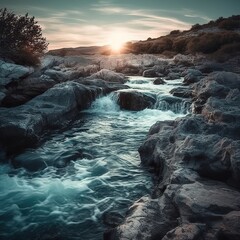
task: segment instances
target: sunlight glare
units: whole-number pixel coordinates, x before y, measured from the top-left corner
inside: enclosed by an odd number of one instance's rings
[[[125,37],[125,34],[123,32],[115,31],[110,35],[110,39],[109,43],[112,51],[115,52],[120,52],[125,42],[126,41],[124,37]]]

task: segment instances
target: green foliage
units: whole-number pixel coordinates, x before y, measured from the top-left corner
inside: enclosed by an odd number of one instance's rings
[[[42,30],[40,26],[36,22],[34,17],[29,17],[28,14],[23,16],[17,15],[12,12],[10,12],[6,9],[0,9],[0,56],[3,58],[9,59],[19,64],[28,65],[35,65],[39,62],[39,58],[44,52],[47,49],[48,43],[46,43],[46,39],[42,36]]]

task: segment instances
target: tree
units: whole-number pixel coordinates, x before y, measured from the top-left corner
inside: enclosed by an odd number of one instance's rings
[[[9,59],[19,64],[28,65],[35,65],[39,63],[39,59],[47,49],[48,43],[46,42],[46,38],[42,37],[42,31],[41,27],[37,23],[34,17],[29,17],[28,14],[23,16],[14,14],[13,12],[9,12],[6,8],[4,9],[0,9],[0,56],[5,59]]]

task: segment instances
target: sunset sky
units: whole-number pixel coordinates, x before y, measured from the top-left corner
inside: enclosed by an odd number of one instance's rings
[[[7,8],[18,14],[25,14],[27,11],[31,16],[35,16],[37,21],[42,27],[44,35],[50,44],[48,49],[53,49],[57,48],[99,45],[107,45],[120,38],[121,41],[142,40],[152,37],[152,38],[167,34],[171,31],[176,29],[183,30],[187,29],[192,25],[198,23],[206,23],[221,16],[226,17],[240,14],[240,0],[135,0],[106,0],[101,1],[85,0],[67,0],[63,1],[59,0],[0,0],[0,8]]]

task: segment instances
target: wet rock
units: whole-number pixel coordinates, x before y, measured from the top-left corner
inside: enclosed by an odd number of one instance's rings
[[[191,89],[184,87],[179,87],[172,89],[170,92],[173,96],[183,98],[191,98],[193,96],[192,91]]]
[[[171,72],[169,73],[168,74],[165,79],[168,80],[174,80],[182,78],[181,77],[181,75],[179,73]]]
[[[154,85],[161,85],[167,83],[161,78],[156,78],[153,82]]]
[[[87,87],[75,82],[68,82],[66,83],[58,84],[41,95],[36,97],[24,105],[9,109],[0,109],[1,118],[0,121],[0,145],[4,147],[8,151],[14,152],[25,147],[34,145],[45,130],[49,128],[58,127],[65,123],[77,114],[78,114],[80,110],[89,107],[92,101],[101,93],[101,89],[94,87]]]
[[[143,72],[142,76],[145,77],[157,77],[158,76],[154,69],[148,69],[144,71]]]
[[[118,103],[121,109],[131,110],[134,111],[138,111],[142,110],[146,108],[150,108],[154,106],[156,99],[151,96],[149,96],[143,93],[132,90],[130,91],[119,91],[118,94]]]
[[[155,105],[155,109],[156,108],[160,110],[166,111],[170,110],[175,113],[185,113],[188,111],[191,104],[188,100],[177,97],[169,96],[167,95],[163,96],[161,95],[157,97],[157,101]]]

